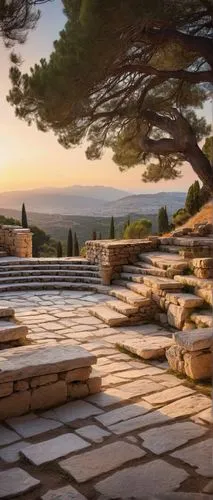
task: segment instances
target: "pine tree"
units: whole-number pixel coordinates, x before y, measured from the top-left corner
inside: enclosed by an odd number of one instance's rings
[[[22,209],[22,227],[24,228],[28,228],[27,214],[26,213],[25,205],[23,202]]]
[[[78,239],[75,231],[74,236],[74,256],[79,256],[79,246]]]
[[[115,231],[114,222],[114,218],[112,215],[110,225],[110,232],[109,239],[114,239],[115,237]]]
[[[59,241],[57,245],[57,257],[60,258],[63,256],[63,251],[61,242]]]
[[[97,235],[96,230],[93,230],[92,237],[93,240],[96,240],[97,239]]]
[[[159,234],[162,234],[168,232],[169,228],[169,222],[168,217],[167,210],[166,206],[160,208],[158,214],[158,230]]]
[[[67,243],[67,255],[68,257],[72,257],[73,255],[73,240],[72,231],[73,230],[69,229]]]

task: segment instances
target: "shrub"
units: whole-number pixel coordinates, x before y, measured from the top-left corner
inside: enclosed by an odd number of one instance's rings
[[[147,236],[151,233],[152,225],[151,221],[147,219],[139,219],[129,224],[126,228],[124,232],[124,239],[139,239],[143,238]]]

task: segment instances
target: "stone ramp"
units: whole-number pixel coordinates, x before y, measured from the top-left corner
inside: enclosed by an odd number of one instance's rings
[[[97,374],[93,373],[91,368],[96,362],[96,356],[88,352],[84,348],[77,346],[73,346],[72,341],[65,341],[50,347],[44,345],[40,346],[35,345],[13,348],[2,351],[1,356],[0,385],[0,420],[10,417],[22,415],[32,410],[49,408],[65,402],[71,399],[77,399],[100,391],[101,385],[101,379]]]

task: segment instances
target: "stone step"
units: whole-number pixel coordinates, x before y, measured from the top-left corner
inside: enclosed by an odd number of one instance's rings
[[[158,248],[160,251],[166,253],[179,254],[179,252],[181,249],[182,248],[172,245],[160,245]]]
[[[154,277],[150,276],[146,276],[145,278],[144,276],[144,284],[156,290],[180,290],[185,286],[182,284],[172,279],[166,278]]]
[[[170,254],[169,252],[151,252],[147,253],[144,253],[139,255],[139,257],[142,262],[146,262],[152,265],[152,266],[160,268],[164,270],[171,269],[178,270],[182,271],[188,267],[188,261],[185,259],[179,257],[179,255]]]
[[[170,303],[181,306],[182,307],[186,309],[196,308],[202,306],[204,301],[203,299],[193,294],[187,293],[167,293],[166,296],[166,300]]]
[[[133,283],[127,283],[126,286],[129,289],[138,294],[144,296],[142,297],[150,298],[152,293],[150,288],[143,284]]]
[[[156,336],[151,336],[132,339],[125,339],[125,335],[122,340],[117,341],[118,346],[119,346],[143,359],[159,359],[165,357],[165,352],[174,342],[172,339],[165,336]]]
[[[213,342],[213,335],[212,328],[198,328],[200,329],[183,332],[178,332],[174,333],[174,339],[176,344],[181,347],[185,348],[185,350],[190,352],[193,351],[198,351],[212,348]]]
[[[207,310],[202,310],[204,311],[194,312],[192,313],[190,317],[191,320],[196,324],[198,328],[206,327],[211,328],[209,327],[213,327],[213,317],[212,312]]]
[[[51,281],[35,282],[31,282],[25,283],[15,283],[10,284],[0,285],[0,293],[7,292],[25,291],[36,290],[50,290],[57,289],[61,290],[65,289],[72,290],[80,290],[91,291],[101,293],[108,293],[109,287],[99,284],[91,284],[80,282],[75,283],[68,281],[70,282],[61,281],[57,282]]]
[[[198,278],[193,275],[175,275],[174,278],[176,281],[184,285],[187,285],[191,287],[205,288],[208,290],[209,290],[213,289],[213,279],[206,279]]]
[[[5,343],[16,340],[21,340],[19,339],[25,338],[28,332],[28,328],[26,326],[17,324],[9,321],[5,321],[1,320],[0,323],[0,344]],[[1,368],[0,373],[2,369],[2,365]]]
[[[1,261],[1,266],[20,265],[40,265],[45,264],[52,265],[57,264],[61,265],[65,264],[76,265],[80,266],[83,265],[89,265],[94,266],[88,260],[80,257],[65,257],[59,258],[51,257],[53,258],[48,257],[36,258],[38,257],[25,258],[13,257],[9,257]]]
[[[101,282],[101,278],[97,277],[72,276],[66,276],[62,274],[58,275],[54,275],[54,274],[49,275],[43,274],[45,275],[38,275],[13,277],[3,278],[0,277],[0,286],[3,285],[19,283],[20,284],[30,282],[46,282],[47,280],[51,282],[60,282],[62,281],[72,283],[70,282],[74,282],[78,283],[79,282],[91,284],[100,284]]]
[[[117,286],[109,290],[109,295],[113,296],[117,298],[134,306],[142,307],[150,304],[150,299],[143,298],[143,297],[136,293],[124,287],[121,287]]]
[[[120,276],[123,281],[130,281],[138,283],[143,283],[143,276],[139,275],[141,274],[131,273],[121,273]]]
[[[0,258],[3,258],[9,256],[6,254],[8,253],[2,250],[0,252]]]
[[[118,300],[111,300],[113,301],[108,301],[104,304],[109,308],[127,316],[131,316],[138,313],[139,309],[139,307],[128,304],[125,302]]]
[[[82,271],[98,272],[100,267],[96,265],[84,264],[73,264],[68,261],[60,263],[35,263],[38,261],[32,261],[27,264],[24,262],[28,259],[23,259],[23,263],[16,264],[13,260],[5,264],[5,261],[0,263],[0,272],[20,271],[45,270],[60,270],[79,271],[84,272]]]
[[[7,307],[0,307],[0,318],[13,318],[15,314],[15,312],[13,308]]]
[[[106,305],[98,305],[89,309],[90,314],[101,320],[106,324],[110,326],[119,326],[126,323],[128,319],[126,318],[128,317],[112,309]]]
[[[141,274],[146,275],[150,275],[162,277],[166,277],[167,275],[167,271],[151,265],[141,261],[137,261],[135,265],[140,269]]]
[[[34,277],[41,276],[46,275],[44,276],[49,276],[53,275],[58,276],[64,276],[77,277],[75,276],[84,277],[92,277],[99,278],[100,276],[99,272],[98,271],[78,270],[80,269],[73,270],[69,270],[61,268],[59,269],[30,269],[22,270],[24,269],[17,270],[13,270],[7,269],[9,270],[5,271],[0,270],[0,279],[5,278],[5,279],[9,278],[24,277],[30,276]]]

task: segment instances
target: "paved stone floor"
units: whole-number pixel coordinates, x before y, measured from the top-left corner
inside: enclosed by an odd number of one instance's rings
[[[167,372],[167,362],[157,362],[146,363],[119,351],[116,347],[117,338],[132,338],[164,334],[160,327],[153,325],[115,329],[107,327],[88,313],[88,306],[106,300],[106,296],[92,293],[63,291],[48,292],[40,291],[9,294],[0,299],[0,306],[11,306],[15,308],[17,318],[29,327],[28,339],[37,344],[52,344],[70,338],[74,345],[82,345],[98,356],[97,370],[103,378],[103,392],[78,401],[68,403],[55,409],[8,420],[0,425],[0,498],[12,498],[49,500],[120,499],[166,498],[170,499],[201,500],[213,498],[213,488],[212,439],[210,426],[211,416],[211,399],[194,387],[189,387],[186,382]]]

